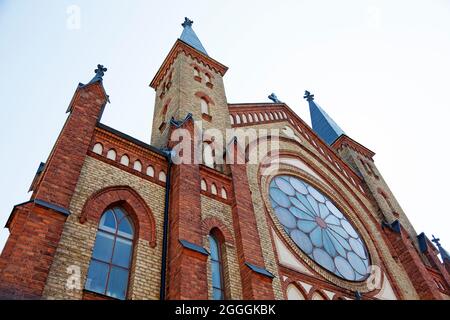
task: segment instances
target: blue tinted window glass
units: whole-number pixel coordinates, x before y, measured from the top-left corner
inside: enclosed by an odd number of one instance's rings
[[[118,228],[118,235],[131,239],[133,236],[133,229],[131,223],[129,219],[125,217],[121,221]]]
[[[112,267],[109,278],[108,284],[107,295],[118,299],[122,299],[122,300],[126,298],[127,285],[128,281],[128,270],[122,269],[123,268]]]
[[[273,212],[284,230],[298,247],[319,265],[340,277],[352,281],[362,281],[368,276],[367,267],[370,263],[366,248],[358,233],[342,212],[319,189],[296,177],[287,175],[275,177],[270,183],[269,194]]]
[[[108,273],[109,268],[107,264],[99,262],[93,260],[89,267],[88,274],[86,282],[86,289],[95,292],[99,293],[104,294],[106,289],[106,284]]]
[[[213,299],[216,300],[220,300],[224,299],[223,295],[223,291],[219,289],[213,288]]]
[[[129,267],[131,259],[132,247],[132,243],[131,241],[126,239],[116,238],[116,243],[115,245],[113,258],[112,262],[113,264],[127,268]]]
[[[220,266],[219,262],[213,261],[212,260],[211,265],[212,279],[212,283],[213,287],[219,288],[223,287],[221,285],[221,281]]]
[[[101,221],[100,222],[100,229],[102,229],[109,232],[115,233],[116,227],[116,220],[114,214],[112,210],[108,210],[102,217]]]
[[[105,262],[110,262],[112,254],[114,241],[114,236],[108,233],[102,232],[103,231],[98,231],[97,235],[93,252],[93,257],[99,260],[101,260]]]
[[[209,236],[210,245],[210,249],[211,259],[218,261],[219,259],[219,252],[218,244],[215,238],[211,236]]]

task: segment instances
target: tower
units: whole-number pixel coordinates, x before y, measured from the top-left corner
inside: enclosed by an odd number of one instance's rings
[[[436,262],[437,252],[429,248],[435,248],[423,233],[418,236],[414,228],[378,169],[373,158],[375,153],[348,136],[344,132],[334,121],[314,100],[314,95],[305,90],[305,98],[309,104],[313,129],[327,144],[331,146],[344,161],[362,178],[366,192],[371,196],[378,209],[377,220],[384,228],[388,238],[394,247],[396,257],[403,264],[419,294],[424,298],[439,298],[435,285],[441,281],[432,277],[426,267],[433,265],[443,278],[447,279],[448,275],[440,263]],[[446,251],[438,245],[444,264],[446,259]]]
[[[180,37],[175,43],[150,84],[156,93],[151,143],[159,147],[166,146],[168,141],[169,123],[172,118],[176,120],[182,119],[191,112],[194,121],[200,121],[203,129],[214,128],[221,130],[230,127],[227,103],[223,81],[223,77],[228,68],[208,55],[192,27],[193,22],[186,17],[183,25],[183,31]]]

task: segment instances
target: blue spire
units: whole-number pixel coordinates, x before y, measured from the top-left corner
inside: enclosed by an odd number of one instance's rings
[[[192,28],[193,21],[185,17],[185,21],[182,24],[183,28],[184,28],[182,33],[179,39],[196,49],[202,53],[206,55],[208,55],[206,51],[197,36]]]
[[[450,254],[444,249],[440,243],[440,239],[434,237],[436,236],[432,235],[432,239],[431,241],[435,243],[437,246],[442,259],[445,263],[445,261],[450,262]]]
[[[309,92],[310,91],[305,91],[304,98],[308,101],[310,110],[311,121],[313,130],[329,145],[330,145],[335,141],[342,135],[345,134],[344,132],[334,121],[318,104],[314,102],[314,95]]]

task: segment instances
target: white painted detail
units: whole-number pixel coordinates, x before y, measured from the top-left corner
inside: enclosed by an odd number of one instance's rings
[[[308,268],[295,257],[278,237],[273,229],[272,228],[272,232],[274,239],[275,245],[277,252],[280,264],[292,269],[308,275],[313,275],[313,273],[307,269]]]
[[[296,287],[292,284],[290,284],[287,288],[286,293],[288,301],[289,300],[305,300],[305,298],[298,288]]]
[[[312,285],[310,285],[310,284],[299,281],[298,282],[304,289],[306,293],[309,293],[312,287]]]
[[[373,297],[375,297],[382,300],[397,300],[397,298],[393,290],[391,285],[386,276],[384,276],[382,288],[378,294]]]
[[[335,293],[327,290],[323,290],[324,293],[331,301],[335,295]]]
[[[103,151],[103,147],[102,144],[98,143],[96,143],[93,148],[93,152],[97,154],[101,155]]]

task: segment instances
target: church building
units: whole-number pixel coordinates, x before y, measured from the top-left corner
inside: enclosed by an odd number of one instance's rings
[[[305,91],[304,98],[311,115],[311,127],[273,93],[265,103],[227,103],[223,80],[228,68],[209,55],[193,30],[193,22],[186,17],[180,38],[176,40],[150,84],[156,92],[150,142],[143,142],[102,123],[101,116],[109,101],[103,82],[107,69],[99,64],[92,80],[77,87],[67,109],[67,119],[45,163],[40,164],[30,187],[31,199],[14,206],[6,225],[10,234],[0,257],[0,299],[50,299],[103,300],[178,299],[359,300],[450,299],[450,255],[435,237],[418,234],[374,163],[375,153],[345,133],[319,105],[311,92]]]

